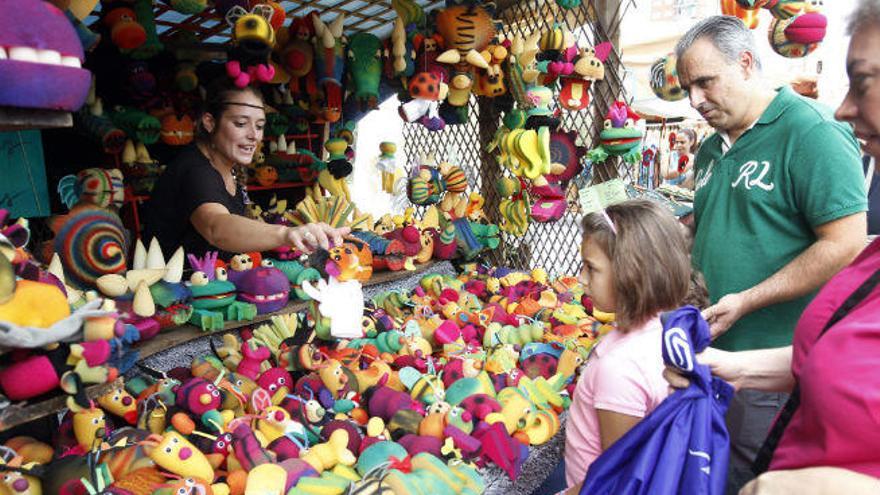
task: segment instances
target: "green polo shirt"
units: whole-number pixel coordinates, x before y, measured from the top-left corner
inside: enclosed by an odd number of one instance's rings
[[[724,295],[753,287],[780,270],[817,240],[813,229],[830,221],[867,210],[867,205],[858,144],[848,125],[834,120],[830,109],[797,95],[789,87],[781,89],[757,122],[723,154],[723,139],[716,133],[704,142],[695,159],[695,211],[696,229],[692,260],[705,277],[713,305]],[[728,350],[745,350],[790,345],[795,324],[815,292],[798,299],[766,307],[745,316],[715,341],[715,346]]]

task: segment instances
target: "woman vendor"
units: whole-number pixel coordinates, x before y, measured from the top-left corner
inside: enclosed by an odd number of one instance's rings
[[[158,238],[164,252],[169,253],[181,245],[187,253],[202,256],[206,251],[219,250],[222,257],[237,253],[268,250],[290,244],[305,253],[319,247],[327,249],[331,242],[339,245],[348,228],[336,229],[322,223],[294,227],[268,224],[246,217],[247,194],[244,186],[246,174],[244,169],[252,160],[263,135],[266,117],[261,95],[253,87],[238,88],[224,80],[209,90],[199,122],[196,143],[182,151],[168,166],[158,181],[145,210],[145,239]]]

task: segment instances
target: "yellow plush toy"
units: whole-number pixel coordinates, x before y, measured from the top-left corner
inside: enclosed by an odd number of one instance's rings
[[[149,447],[148,456],[161,468],[179,476],[200,478],[209,481],[213,481],[215,477],[214,471],[204,454],[184,437],[175,431],[167,431],[164,436],[152,435],[144,442]]]
[[[348,466],[353,466],[357,460],[353,453],[347,448],[349,438],[347,430],[339,429],[332,432],[327,442],[313,446],[307,453],[301,456],[301,459],[305,461],[320,473],[327,469],[331,469],[338,464],[342,464]]]

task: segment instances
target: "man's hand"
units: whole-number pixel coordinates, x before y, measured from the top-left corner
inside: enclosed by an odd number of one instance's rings
[[[312,223],[301,226],[289,228],[287,232],[287,238],[288,242],[301,251],[308,254],[319,248],[326,249],[343,244],[343,236],[350,234],[350,228],[346,227],[338,228],[334,228],[324,223]]]
[[[724,296],[714,305],[706,309],[702,312],[703,318],[709,323],[711,336],[714,339],[725,332],[742,317],[749,312],[746,307],[746,299],[743,293],[733,293]]]

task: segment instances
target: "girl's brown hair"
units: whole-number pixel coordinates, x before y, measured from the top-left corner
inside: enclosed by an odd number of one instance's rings
[[[688,128],[683,128],[679,130],[679,133],[686,135],[690,141],[690,146],[688,150],[689,153],[695,153],[698,148],[697,136],[695,130]]]
[[[691,273],[687,242],[678,221],[670,212],[657,203],[649,200],[630,200],[606,208],[607,218],[600,212],[587,215],[583,221],[583,242],[589,240],[596,243],[611,260],[617,306],[615,310],[617,323],[622,330],[639,326],[658,313],[679,307],[688,293]]]

